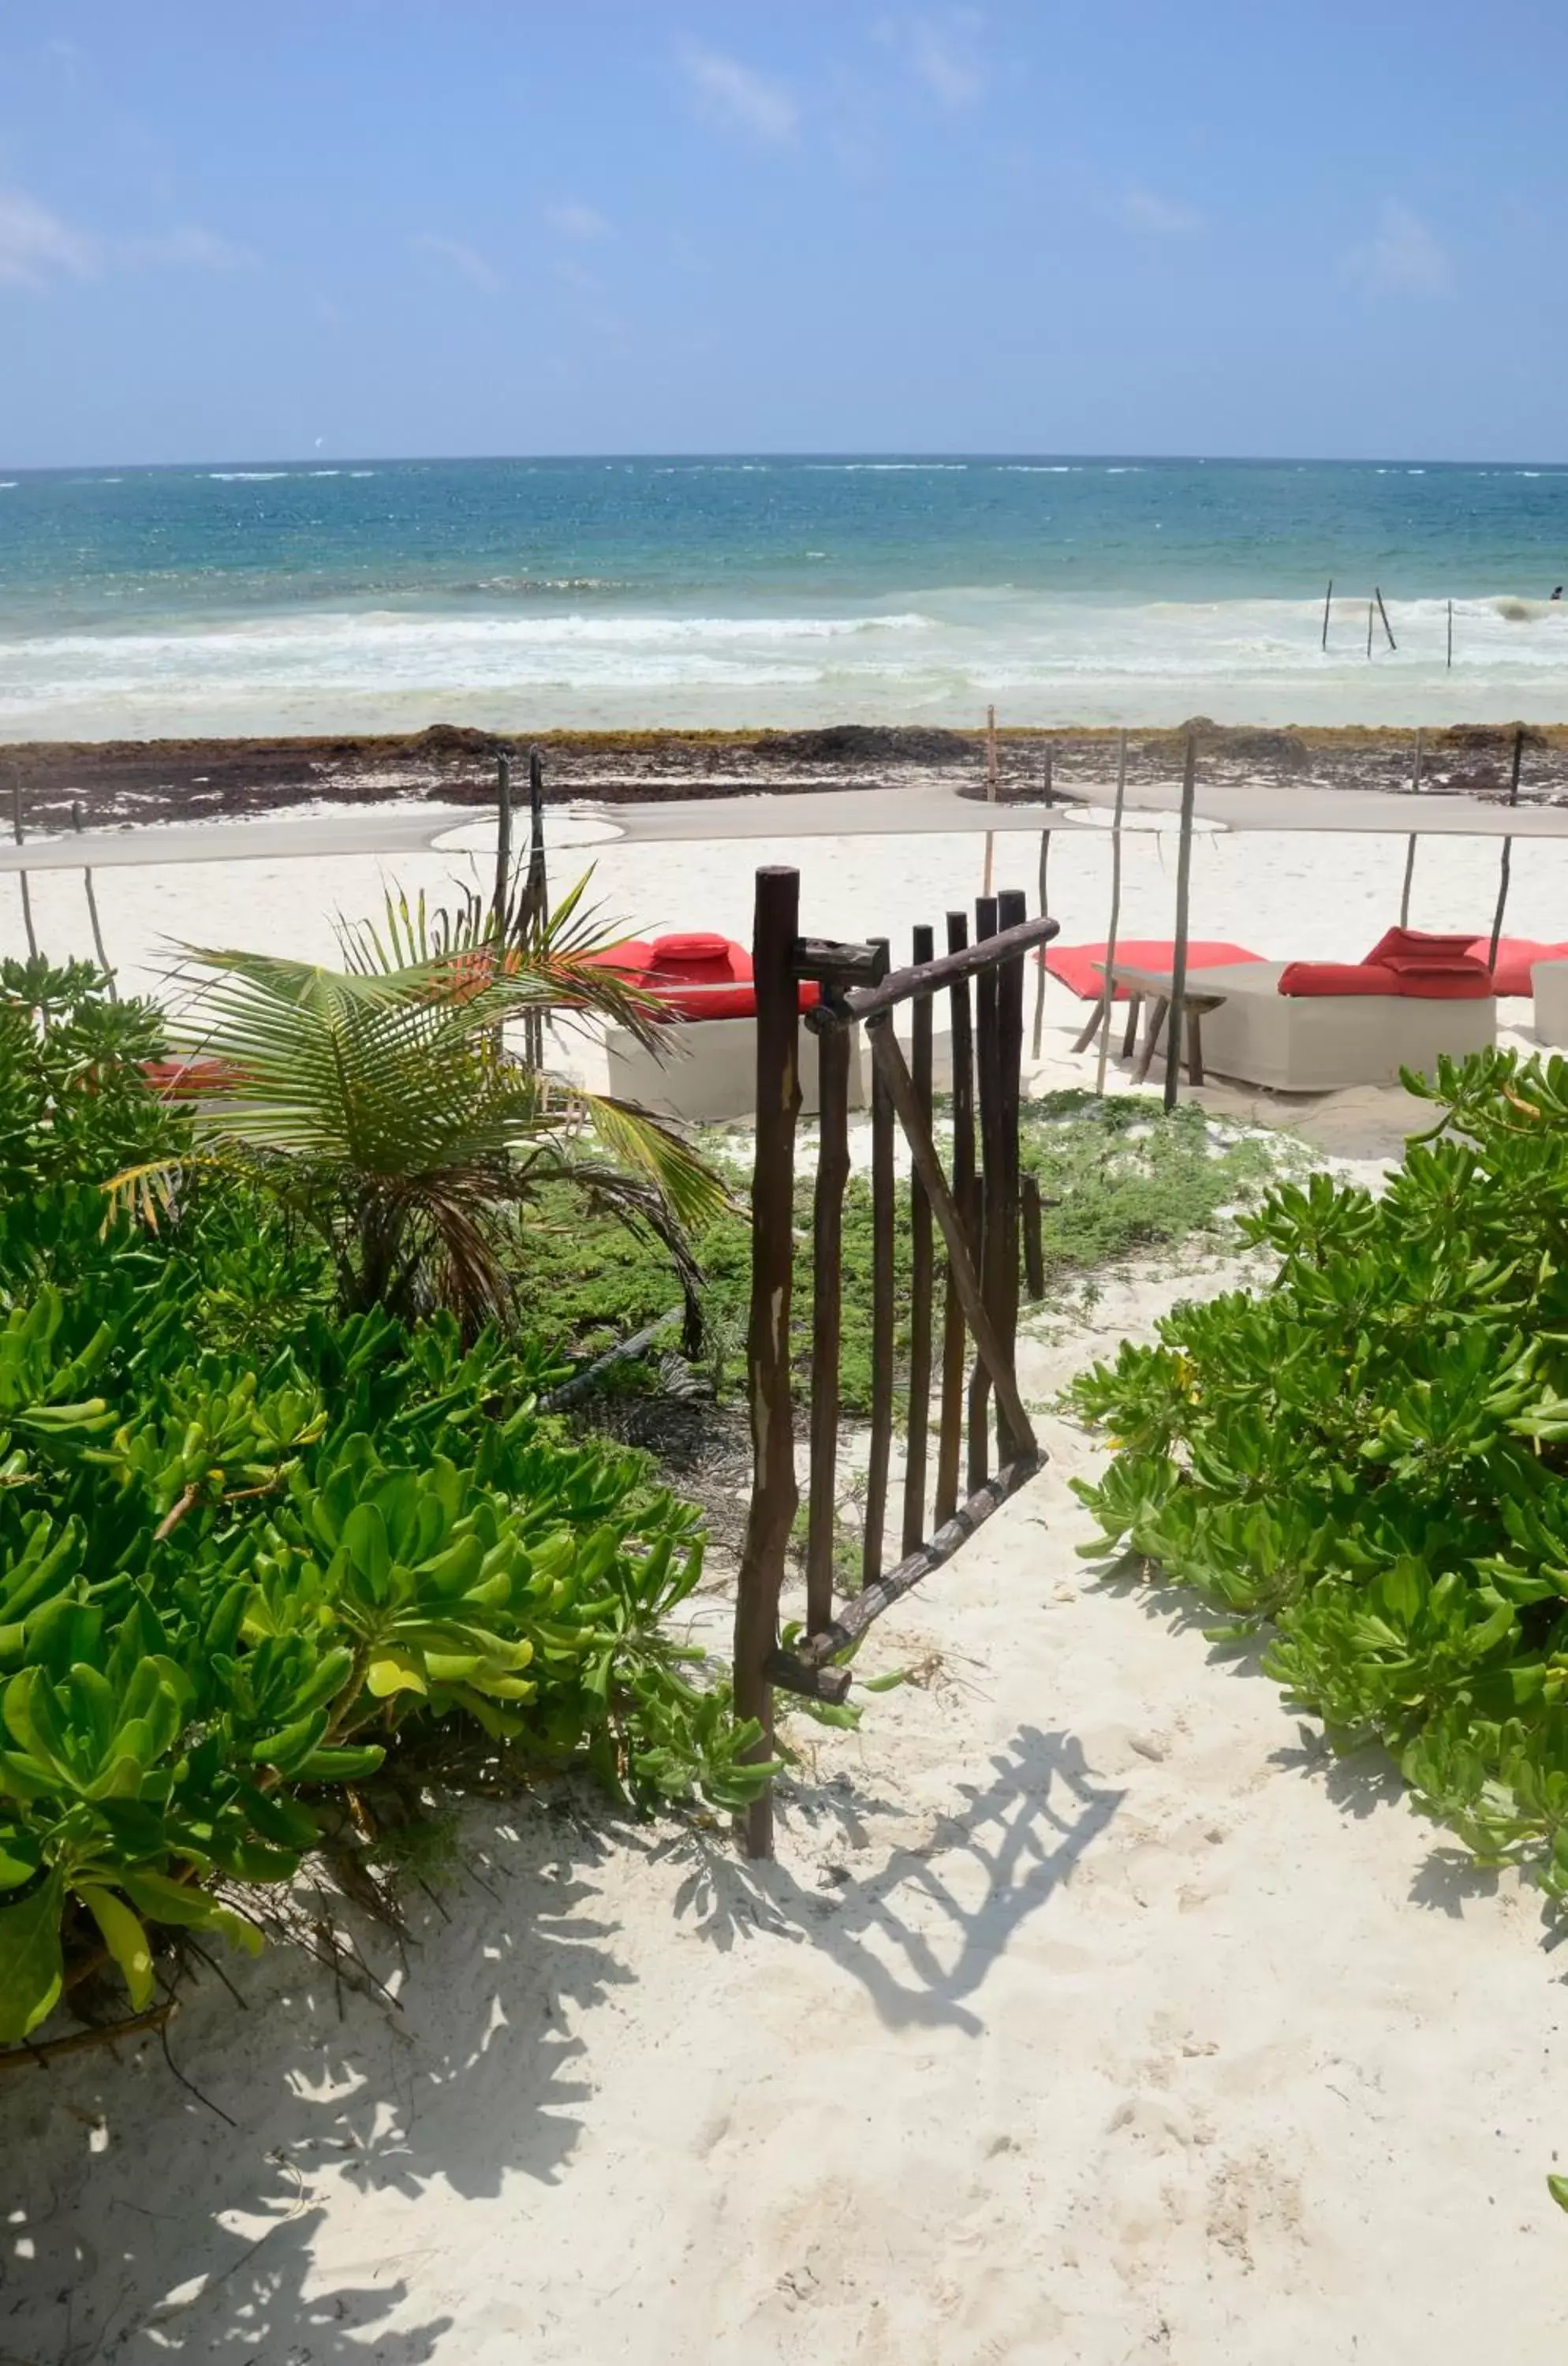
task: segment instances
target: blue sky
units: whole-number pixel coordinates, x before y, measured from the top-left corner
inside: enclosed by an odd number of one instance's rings
[[[0,467],[332,456],[739,450],[1066,451],[1561,460],[1568,456],[1568,252],[1562,127],[1568,27],[1559,0],[1512,6],[1092,0],[968,8],[533,0],[7,0],[0,15]]]

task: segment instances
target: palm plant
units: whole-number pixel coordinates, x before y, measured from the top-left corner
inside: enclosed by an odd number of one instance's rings
[[[614,1020],[650,1043],[662,1021],[658,1004],[600,958],[612,941],[583,908],[584,879],[547,922],[535,914],[522,931],[471,896],[454,913],[389,897],[382,923],[340,928],[341,970],[251,952],[187,949],[185,966],[207,975],[177,1044],[189,1059],[182,1095],[196,1121],[192,1155],[126,1169],[110,1187],[115,1199],[153,1222],[173,1202],[183,1166],[244,1169],[328,1244],[346,1312],[378,1305],[403,1318],[446,1305],[469,1334],[515,1313],[504,1260],[505,1218],[548,1183],[561,1181],[668,1248],[686,1298],[689,1334],[696,1329],[696,1269],[689,1235],[725,1204],[722,1184],[671,1127],[639,1108],[560,1081],[507,1046],[507,1026],[526,1021],[531,1044],[547,1011]]]

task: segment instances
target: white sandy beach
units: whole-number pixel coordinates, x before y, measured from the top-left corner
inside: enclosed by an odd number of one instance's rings
[[[806,1761],[784,1805],[779,1864],[748,1868],[719,1834],[628,1829],[536,1801],[468,1824],[474,1869],[432,1908],[416,1893],[406,1963],[384,1932],[359,1934],[397,2009],[281,1954],[231,1972],[251,2012],[204,1977],[172,2029],[178,2086],[153,2045],[118,2063],[90,2056],[6,2082],[7,2254],[0,2279],[0,2366],[231,2357],[259,2366],[581,2366],[581,2361],[1037,2366],[1466,2366],[1483,2351],[1526,2366],[1558,2360],[1568,2233],[1543,2180],[1568,2147],[1561,1977],[1532,1894],[1472,1872],[1376,1759],[1333,1764],[1247,1659],[1217,1660],[1179,1598],[1098,1582],[1075,1551],[1088,1527],[1066,1485],[1101,1449],[1048,1414],[1049,1469],[874,1635],[866,1668],[918,1667],[922,1683],[871,1700],[858,1738],[796,1725]],[[812,932],[895,938],[978,890],[975,838],[605,850],[597,889],[637,930],[704,924],[748,935],[750,873],[762,860],[797,861]],[[111,954],[149,977],[161,939],[197,939],[331,958],[333,909],[370,910],[385,876],[437,893],[464,857],[106,872],[98,890]],[[1194,859],[1193,928],[1276,954],[1357,957],[1397,914],[1402,841],[1242,838],[1201,842]],[[1091,1315],[1042,1324],[1021,1365],[1027,1395],[1043,1409],[1068,1376],[1192,1290],[1228,1286],[1235,1266],[1170,1276],[1142,1270],[1111,1283]],[[1417,858],[1416,923],[1486,928],[1496,850],[1434,839]],[[1053,849],[1051,899],[1069,941],[1104,935],[1109,848],[1072,837]],[[1568,937],[1568,850],[1517,849],[1511,928]],[[1365,1094],[1319,1108],[1303,1130],[1374,1165],[1398,1140],[1398,1096]],[[1123,930],[1169,933],[1175,851],[1146,837],[1130,841]],[[39,873],[34,912],[52,952],[89,950],[79,882]],[[1083,1077],[1065,1050],[1083,1009],[1053,986],[1043,1085]],[[1000,840],[998,879],[1033,889],[1034,844]],[[18,942],[16,880],[0,882],[0,938]]]
[[[174,2056],[206,2104],[172,2080],[155,2047],[122,2065],[87,2056],[7,2092],[11,2254],[0,2292],[0,2356],[7,2366],[231,2357],[270,2366],[457,2366],[902,2361],[904,2366],[1466,2366],[1483,2352],[1533,2366],[1560,2359],[1564,2232],[1543,2180],[1568,2141],[1559,2084],[1562,1982],[1530,1895],[1469,1871],[1375,1759],[1333,1764],[1247,1660],[1217,1662],[1179,1601],[1095,1582],[1073,1549],[1086,1527],[1066,1484],[1098,1451],[1051,1419],[1052,1467],[874,1637],[875,1666],[919,1665],[924,1684],[874,1700],[858,1738],[799,1729],[807,1763],[784,1807],[777,1865],[746,1867],[717,1835],[615,1829],[536,1804],[468,1823],[475,1869],[433,1910],[417,1897],[406,1964],[383,1932],[365,1939],[397,2010],[282,1955],[235,1975],[252,2013],[204,1978],[174,2028]],[[1084,1360],[1211,1276],[1111,1288],[1093,1323],[1030,1351],[1024,1376],[1037,1403]]]

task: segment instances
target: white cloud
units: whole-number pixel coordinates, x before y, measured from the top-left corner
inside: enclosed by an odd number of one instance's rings
[[[87,278],[97,270],[99,259],[95,242],[23,191],[0,191],[0,284],[40,290],[61,277]]]
[[[1143,188],[1132,188],[1125,194],[1122,205],[1122,218],[1130,228],[1156,236],[1171,237],[1189,235],[1201,227],[1202,217],[1196,209]]]
[[[974,54],[971,33],[977,21],[973,13],[965,10],[942,28],[929,22],[916,23],[909,34],[909,62],[914,73],[943,106],[956,109],[975,104],[984,90],[985,77]]]
[[[253,252],[198,226],[184,224],[158,237],[128,240],[116,244],[114,254],[130,264],[140,266],[189,268],[225,272],[255,268],[258,259]]]
[[[592,207],[577,201],[563,201],[547,206],[544,211],[547,225],[559,235],[575,241],[592,242],[609,236],[612,227],[607,219]]]
[[[447,273],[486,291],[493,292],[502,286],[501,276],[484,257],[464,242],[440,233],[428,232],[418,235],[412,242],[414,254],[438,265]]]
[[[1444,295],[1452,288],[1453,276],[1450,257],[1429,228],[1412,208],[1398,199],[1389,198],[1382,206],[1376,235],[1365,245],[1353,250],[1347,259],[1347,268],[1367,287],[1376,289],[1427,295]]]
[[[782,145],[794,139],[798,124],[798,109],[788,89],[734,59],[711,51],[692,50],[683,56],[684,70],[704,112],[712,119],[767,144]]]

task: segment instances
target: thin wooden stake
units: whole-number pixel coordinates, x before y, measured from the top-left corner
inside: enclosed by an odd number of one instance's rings
[[[909,1299],[910,1337],[906,1455],[901,1549],[906,1558],[917,1549],[925,1535],[925,1508],[932,1351],[932,1212],[919,1173],[910,1176],[911,1261]],[[932,1009],[929,997],[913,1003],[910,1068],[913,1089],[929,1132],[932,1100]],[[911,957],[917,965],[934,957],[933,931],[928,925],[914,928]]]
[[[994,1306],[994,1290],[986,1284],[993,1274],[1000,1246],[999,1216],[997,1196],[1000,1159],[995,1133],[998,1080],[997,1066],[997,971],[990,966],[978,970],[976,976],[975,1040],[978,1170],[973,1195],[979,1210],[974,1230],[987,1319]],[[982,1484],[989,1470],[987,1426],[990,1377],[986,1359],[977,1357],[969,1382],[966,1479],[971,1494]],[[982,896],[976,905],[975,941],[977,948],[998,932],[997,898]]]
[[[105,975],[110,998],[118,1001],[118,986],[106,950],[96,905],[93,873],[90,866],[84,866],[83,876],[91,928],[100,968]],[[71,809],[73,830],[80,836],[85,826],[80,800],[73,800]]]
[[[1103,991],[1103,1004],[1097,1064],[1096,1093],[1104,1097],[1114,994],[1112,972],[1116,956],[1122,886],[1122,827],[1127,770],[1127,733],[1123,728],[1119,735],[1117,787],[1112,823],[1112,887]]]
[[[1504,838],[1501,850],[1498,892],[1489,945],[1488,968],[1495,973],[1499,944],[1510,884],[1512,838]],[[1510,787],[1507,803],[1510,807],[1517,806],[1524,740],[1524,726],[1516,725]]]
[[[1373,601],[1369,601],[1366,655],[1368,659],[1371,659],[1372,649],[1373,629],[1375,618],[1375,606]]]
[[[913,1166],[922,1181],[945,1243],[979,1358],[988,1372],[1021,1454],[1038,1451],[1032,1427],[1018,1390],[1010,1353],[992,1319],[982,1285],[970,1260],[964,1234],[890,1020],[874,1020],[868,1028],[875,1070],[882,1075],[909,1146]]]
[[[1397,644],[1393,637],[1380,588],[1374,586],[1374,595],[1379,612],[1391,650],[1396,651]]]
[[[869,1438],[862,1571],[862,1584],[869,1583],[880,1574],[883,1563],[891,1443],[894,1388],[896,1200],[894,1159],[894,1110],[881,1069],[874,1071],[872,1104],[872,1225],[873,1231],[871,1434]],[[886,952],[886,940],[871,940]]]
[[[1453,604],[1451,598],[1448,603],[1448,627],[1447,669],[1451,670],[1453,659]]]
[[[758,1720],[760,1734],[746,1754],[754,1763],[773,1758],[773,1707],[767,1664],[776,1645],[780,1593],[797,1500],[790,1367],[790,1326],[794,1252],[793,1195],[795,1129],[800,1099],[798,1064],[798,993],[793,951],[798,932],[799,875],[793,868],[767,867],[757,872],[753,950],[757,1050],[756,1121],[748,1374],[754,1481],[738,1580],[734,1647],[734,1703],[738,1718]],[[741,1822],[747,1853],[755,1858],[773,1852],[772,1786],[745,1810]]]
[[[1037,1063],[1041,1058],[1047,973],[1043,957],[1044,949],[1041,948],[1037,967],[1031,1057]],[[1048,827],[1042,833],[1039,862],[1038,886],[1039,912],[1043,917],[1047,908],[1047,882],[1051,831]],[[1045,745],[1043,794],[1048,804],[1054,797],[1052,745],[1048,740]]]
[[[841,1245],[843,1200],[851,1167],[848,1135],[848,1083],[852,1036],[849,1030],[834,1030],[818,1042],[819,1145],[814,1200],[813,1270],[814,1275],[808,1530],[806,1581],[807,1630],[813,1632],[827,1625],[832,1615],[836,1528],[842,1268]]]
[[[987,706],[987,804],[996,805],[998,794],[998,772],[996,733],[995,704]],[[994,848],[994,833],[988,829],[985,836],[983,894],[989,896],[992,887]]]
[[[1028,1294],[1032,1301],[1038,1302],[1044,1295],[1043,1226],[1043,1206],[1038,1176],[1027,1171],[1021,1177],[1020,1201],[1025,1279]]]
[[[1173,953],[1171,997],[1167,1024],[1164,1107],[1168,1113],[1177,1107],[1184,1031],[1184,1003],[1188,961],[1190,864],[1195,790],[1195,734],[1190,731],[1187,736],[1181,802],[1178,861],[1176,932]]]
[[[1001,963],[998,973],[998,1132],[1001,1150],[1001,1200],[1003,1241],[998,1260],[998,1326],[1001,1344],[1010,1369],[1014,1364],[1021,1285],[1020,1227],[1020,1139],[1024,972],[1022,958],[1016,955]],[[1027,900],[1021,890],[1003,890],[998,899],[999,930],[1005,931],[1027,918]],[[1014,1436],[999,1399],[997,1413],[998,1466],[1006,1466],[1022,1448],[1023,1441]]]
[[[1326,652],[1330,609],[1334,580],[1330,578],[1328,583],[1325,604],[1321,645],[1323,651]]]
[[[17,872],[25,928],[30,958],[37,958],[39,950],[32,915],[29,884],[26,869]],[[25,843],[22,807],[22,789],[19,780],[13,783],[13,828],[15,841],[19,848]]]
[[[504,751],[497,751],[498,831],[495,881],[492,906],[492,932],[499,947],[506,938],[511,892],[513,810],[510,759]]]
[[[950,1259],[946,1270],[942,1372],[942,1399],[934,1516],[939,1527],[953,1516],[957,1504],[964,1421],[965,1328],[958,1289]],[[975,1096],[970,991],[967,977],[957,977],[949,987],[952,1048],[953,1158],[953,1196],[962,1220],[966,1222],[975,1174]],[[961,952],[968,943],[968,918],[963,911],[950,911],[945,918],[948,953]],[[972,1263],[977,1262],[977,1245],[971,1237],[968,1244]]]
[[[1409,835],[1401,901],[1399,925],[1404,928],[1408,926],[1417,845],[1417,834],[1413,832]],[[1413,794],[1421,794],[1424,761],[1424,731],[1418,727],[1416,734],[1413,784]]]

